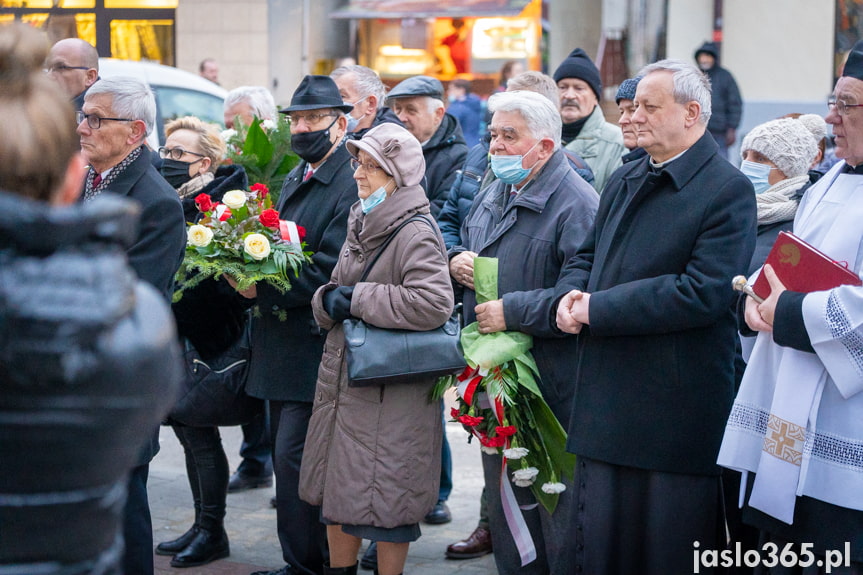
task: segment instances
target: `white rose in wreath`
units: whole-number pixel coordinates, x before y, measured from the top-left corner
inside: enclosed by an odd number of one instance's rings
[[[225,193],[222,199],[223,204],[227,206],[232,210],[238,209],[245,205],[247,198],[246,193],[242,190],[233,190]]]
[[[201,225],[192,225],[187,232],[187,240],[189,244],[198,247],[206,247],[212,241],[213,235],[213,231],[208,227]]]
[[[267,238],[261,234],[254,233],[245,237],[244,242],[244,251],[255,260],[263,260],[269,256],[271,249],[270,244]]]

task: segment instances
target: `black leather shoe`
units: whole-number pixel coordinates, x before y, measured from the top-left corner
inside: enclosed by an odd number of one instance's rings
[[[192,540],[198,531],[198,525],[193,525],[190,529],[178,538],[158,544],[155,550],[156,555],[169,556],[174,555],[185,549]]]
[[[371,570],[376,571],[378,567],[377,546],[376,541],[371,541],[366,551],[362,557],[360,563],[360,567],[365,570]]]
[[[444,524],[452,521],[451,513],[445,501],[438,501],[432,509],[432,510],[427,513],[424,518],[424,522],[428,524]]]
[[[238,470],[230,477],[227,489],[228,494],[258,488],[267,488],[273,486],[273,479],[272,474],[262,475],[247,475]]]
[[[200,527],[198,532],[186,548],[174,556],[170,563],[172,567],[181,568],[204,565],[221,558],[229,557],[230,552],[228,538],[223,528],[215,533]]]
[[[286,566],[280,569],[269,571],[257,571],[250,574],[251,575],[296,575],[297,572],[289,566]]]

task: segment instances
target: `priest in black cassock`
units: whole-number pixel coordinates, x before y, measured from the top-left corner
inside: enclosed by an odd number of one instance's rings
[[[725,537],[717,453],[733,398],[735,332],[730,278],[747,267],[754,245],[756,222],[755,196],[750,181],[718,154],[716,142],[705,130],[711,111],[709,82],[693,65],[666,59],[644,68],[635,94],[637,142],[648,154],[617,169],[604,188],[594,226],[574,257],[564,266],[556,287],[553,329],[579,335],[571,356],[575,394],[567,448],[578,456],[571,529],[578,555],[572,571],[597,575],[661,575],[693,572],[693,549],[723,549]]]

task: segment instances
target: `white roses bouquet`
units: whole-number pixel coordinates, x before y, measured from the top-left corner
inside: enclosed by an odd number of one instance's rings
[[[283,292],[290,289],[289,268],[297,275],[301,265],[311,260],[311,252],[304,251],[305,229],[291,222],[284,221],[273,207],[268,188],[262,184],[255,184],[248,190],[231,190],[223,195],[221,203],[213,201],[208,194],[200,194],[194,199],[203,217],[199,222],[190,226],[187,232],[187,247],[184,261],[176,277],[178,286],[173,299],[178,301],[184,292],[207,278],[227,274],[237,280],[237,289],[241,291],[260,281],[265,281]]]

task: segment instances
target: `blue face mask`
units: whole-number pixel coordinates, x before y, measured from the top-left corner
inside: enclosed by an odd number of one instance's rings
[[[361,208],[364,214],[368,214],[371,210],[381,203],[386,199],[387,194],[385,185],[381,187],[364,199],[360,198]]]
[[[355,131],[360,122],[361,118],[355,118],[349,112],[346,116],[348,124],[347,125],[347,132],[351,133]],[[352,103],[351,105],[355,106],[367,98],[369,97],[367,96]]]
[[[498,179],[508,184],[517,184],[525,180],[530,173],[534,166],[527,168],[523,168],[523,158],[534,149],[539,141],[523,155],[490,155],[490,163],[493,172]]]
[[[760,194],[769,189],[771,185],[768,181],[769,174],[772,168],[767,165],[745,160],[743,160],[740,167],[740,171],[749,178],[753,185],[756,194]]]

